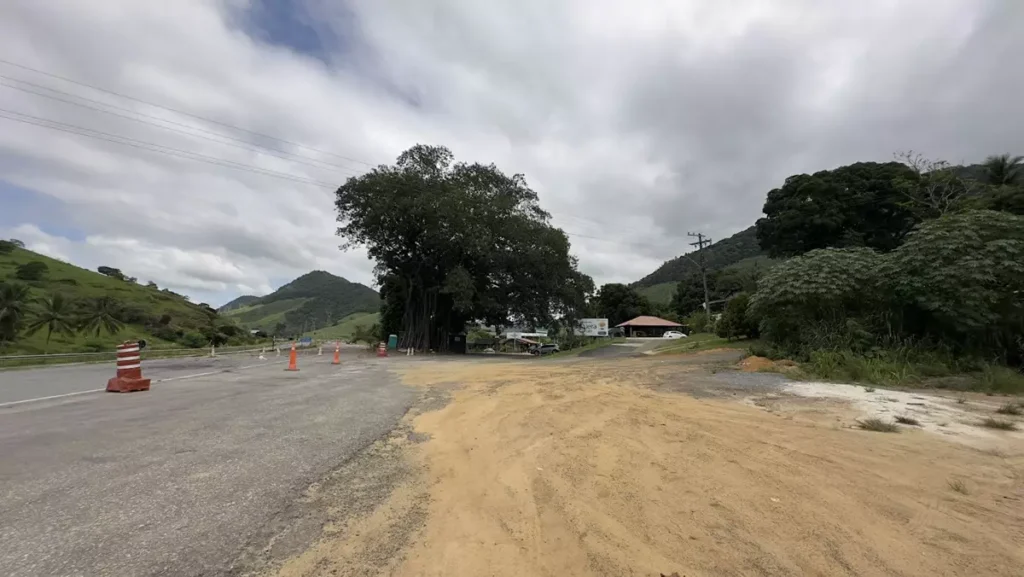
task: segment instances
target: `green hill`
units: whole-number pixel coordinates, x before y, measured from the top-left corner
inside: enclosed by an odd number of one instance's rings
[[[120,309],[117,317],[127,325],[116,336],[103,333],[99,336],[79,334],[71,336],[53,334],[47,352],[80,352],[84,350],[109,351],[116,344],[129,339],[144,338],[156,346],[204,345],[210,340],[202,335],[214,326],[235,326],[233,321],[223,318],[205,304],[192,304],[186,297],[154,285],[144,286],[112,269],[108,269],[114,277],[87,270],[16,246],[11,252],[0,251],[0,283],[28,285],[32,299],[41,299],[59,293],[77,305],[98,297],[112,297]],[[20,335],[4,352],[11,353],[42,353],[46,347],[46,329],[31,336]],[[33,266],[44,269],[37,280],[24,280],[17,278],[18,267],[34,262],[43,264]]]
[[[708,270],[720,270],[739,262],[745,259],[762,255],[762,251],[757,241],[755,227],[752,226],[727,238],[714,243],[704,250]],[[690,254],[688,258],[684,256],[680,256],[666,262],[653,272],[633,284],[635,288],[642,289],[665,283],[677,283],[691,274],[699,273],[699,267],[689,259],[697,260],[697,254]]]
[[[240,308],[251,304],[260,299],[259,297],[251,295],[243,295],[218,308],[217,310],[222,313]]]
[[[638,291],[641,295],[646,297],[650,302],[660,304],[670,304],[678,283],[674,282],[665,282],[645,287],[639,288]]]
[[[379,313],[355,313],[346,317],[339,323],[323,329],[319,329],[312,333],[313,339],[332,340],[337,339],[346,340],[350,339],[355,333],[355,327],[361,325],[367,328],[371,327],[379,322]]]
[[[355,283],[323,271],[313,271],[298,278],[266,296],[253,299],[241,297],[220,308],[227,316],[236,320],[244,326],[253,329],[260,329],[269,333],[276,332],[277,325],[282,322],[285,326],[283,334],[298,334],[315,327],[332,326],[349,316],[358,313],[376,313],[380,306],[380,298],[377,292],[364,285]]]

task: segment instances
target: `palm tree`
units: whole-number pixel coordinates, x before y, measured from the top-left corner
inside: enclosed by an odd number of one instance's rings
[[[23,323],[32,299],[27,286],[20,284],[0,284],[0,344],[5,344],[15,339]]]
[[[46,327],[47,332],[44,353],[48,352],[48,347],[51,337],[54,332],[72,337],[75,332],[75,322],[73,318],[72,303],[64,298],[63,294],[57,293],[48,298],[42,300],[42,307],[27,328],[26,335],[31,335]]]
[[[91,333],[98,337],[103,330],[112,335],[120,331],[124,325],[119,319],[121,308],[113,298],[105,296],[89,301],[79,319],[79,328],[86,333]]]
[[[1012,157],[1008,154],[991,155],[984,161],[983,165],[987,173],[988,183],[996,186],[1024,184],[1024,156],[1018,156]]]

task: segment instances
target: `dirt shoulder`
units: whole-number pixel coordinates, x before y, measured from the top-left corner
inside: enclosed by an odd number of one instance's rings
[[[415,469],[383,505],[328,534],[317,547],[287,562],[279,575],[521,576],[526,575],[847,575],[1017,575],[1024,564],[1024,447],[1017,436],[1000,437],[1000,449],[985,450],[950,441],[930,431],[908,430],[896,435],[853,429],[858,409],[851,403],[774,394],[783,387],[778,375],[732,374],[723,379],[714,366],[649,359],[559,363],[412,362],[403,369],[404,381],[428,390],[447,389],[451,396],[446,406],[410,417],[408,424],[421,443],[399,443],[404,459]],[[382,547],[386,555],[367,554]]]

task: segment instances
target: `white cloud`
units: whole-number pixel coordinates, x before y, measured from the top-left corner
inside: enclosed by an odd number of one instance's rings
[[[563,229],[604,239],[572,237],[582,268],[599,282],[635,280],[686,249],[688,229],[720,238],[746,227],[759,216],[765,193],[793,172],[813,171],[859,160],[887,160],[894,151],[910,148],[958,162],[1018,148],[1024,123],[1016,101],[1024,82],[1006,68],[1024,51],[1024,4],[1008,1],[722,2],[583,0],[499,2],[445,1],[404,2],[307,0],[304,7],[341,41],[329,64],[252,38],[236,18],[247,2],[184,0],[168,4],[126,0],[23,2],[0,5],[0,55],[12,61],[334,154],[318,154],[0,64],[0,73],[259,144],[270,144],[335,165],[320,168],[188,136],[0,86],[1,108],[335,185],[373,164],[389,162],[414,142],[448,145],[460,160],[494,162],[508,173],[523,172]],[[370,284],[372,264],[363,251],[339,252],[330,189],[169,156],[0,119],[0,179],[66,202],[85,241],[62,239],[30,226],[17,229],[32,246],[91,268],[103,264],[218,304],[241,292],[267,292],[273,284],[317,268]]]

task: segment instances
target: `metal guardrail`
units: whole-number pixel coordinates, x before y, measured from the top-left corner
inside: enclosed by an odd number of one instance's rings
[[[226,356],[245,354],[256,354],[276,355],[276,351],[279,347],[283,354],[287,354],[290,344],[279,343],[275,346],[266,346],[254,347],[248,346],[214,347],[211,354],[211,348],[146,348],[141,351],[142,360],[151,359]],[[116,357],[116,351],[112,351],[16,355],[0,355],[0,369],[14,367],[103,362],[108,360],[113,362]],[[300,351],[316,350],[321,346],[332,341],[326,341],[303,347],[298,347]]]

